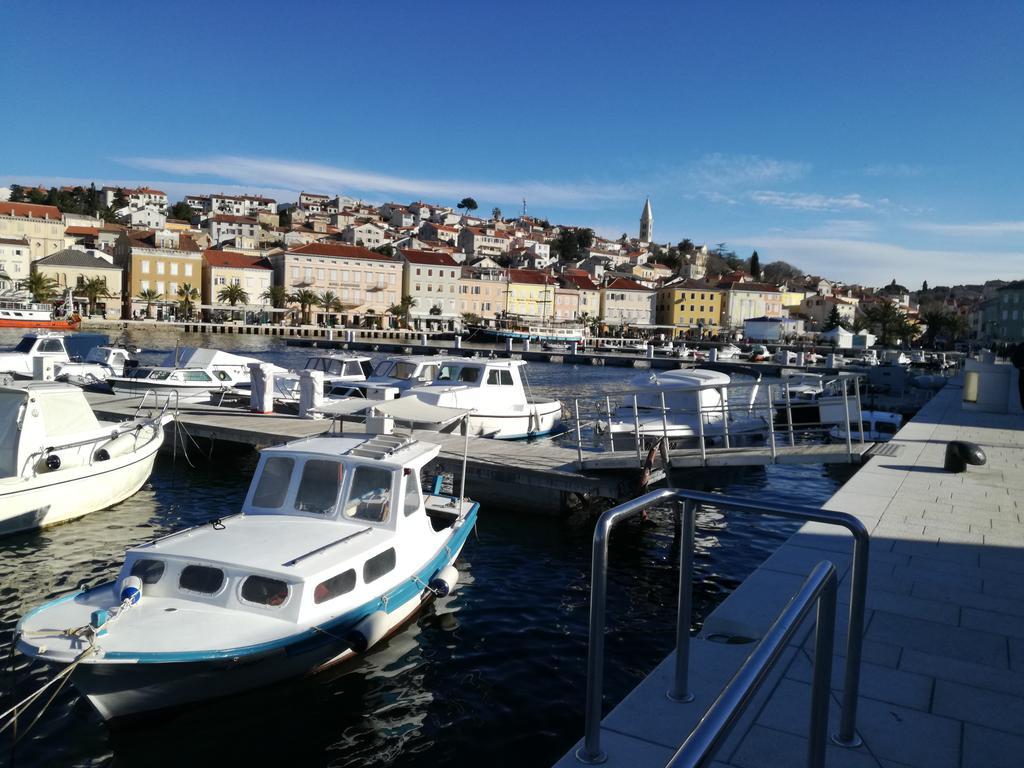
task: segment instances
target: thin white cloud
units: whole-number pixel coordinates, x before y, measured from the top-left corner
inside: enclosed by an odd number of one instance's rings
[[[921,166],[904,163],[878,163],[865,166],[862,170],[863,175],[873,177],[911,178],[922,175],[926,170]]]
[[[711,153],[703,156],[683,172],[683,181],[698,194],[728,198],[727,191],[742,192],[771,183],[784,183],[802,178],[810,171],[811,165],[806,162],[782,160],[754,155],[730,155],[719,153]]]
[[[757,204],[794,210],[824,212],[829,211],[860,210],[873,209],[873,205],[858,194],[849,194],[836,196],[813,193],[772,191],[762,190],[750,193],[750,199]]]
[[[624,185],[531,181],[501,183],[451,179],[427,179],[392,175],[316,163],[235,156],[216,156],[207,158],[164,158],[146,157],[128,158],[120,161],[130,166],[183,176],[210,176],[232,180],[236,183],[280,187],[294,191],[313,190],[335,193],[392,196],[400,198],[423,198],[435,200],[456,200],[466,196],[511,205],[526,198],[529,204],[582,207],[637,198],[640,192]]]
[[[1024,278],[1024,254],[1020,251],[982,251],[912,248],[892,243],[836,237],[769,234],[728,237],[728,242],[758,249],[763,263],[780,259],[790,262],[807,272],[865,285],[884,285],[894,278],[904,285],[917,285],[926,280],[931,284],[979,283],[991,278],[1016,279]]]
[[[949,224],[930,222],[917,222],[910,224],[910,228],[931,233],[949,236],[978,237],[997,237],[1024,234],[1024,220],[1000,221],[959,224]]]

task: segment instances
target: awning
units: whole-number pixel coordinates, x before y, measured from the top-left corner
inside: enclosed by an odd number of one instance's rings
[[[431,405],[412,397],[383,401],[359,399],[348,399],[326,403],[315,409],[316,412],[336,418],[358,415],[366,415],[368,411],[374,410],[378,413],[392,417],[397,422],[413,425],[425,425],[441,429],[455,423],[468,414],[469,410]]]

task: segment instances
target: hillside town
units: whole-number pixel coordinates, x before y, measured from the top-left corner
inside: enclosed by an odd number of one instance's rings
[[[782,261],[761,264],[757,251],[745,258],[720,245],[657,241],[651,200],[644,202],[636,233],[608,239],[581,225],[558,225],[528,214],[525,200],[519,216],[507,216],[498,208],[483,216],[470,196],[453,206],[424,202],[371,204],[341,195],[301,192],[295,201],[280,202],[260,195],[191,194],[174,203],[162,190],[150,188],[80,187],[43,188],[12,185],[0,191],[0,294],[29,295],[37,302],[59,301],[67,292],[82,317],[131,320],[278,323],[452,331],[511,322],[581,325],[600,335],[718,340],[797,341],[828,340],[840,347],[851,347],[857,334],[872,333],[883,344],[1015,343],[1024,340],[1024,281],[991,280],[978,285],[908,288],[894,280],[885,286],[847,285]]]

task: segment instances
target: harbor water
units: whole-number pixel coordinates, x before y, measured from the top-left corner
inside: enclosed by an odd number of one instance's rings
[[[30,733],[13,747],[6,734],[0,738],[0,766],[126,766],[232,764],[315,766],[550,766],[582,733],[593,517],[582,513],[562,518],[534,515],[528,508],[486,506],[458,564],[462,577],[460,591],[434,604],[370,654],[315,677],[108,727],[70,687],[62,690]],[[212,461],[197,453],[160,456],[149,483],[130,500],[67,525],[0,540],[0,639],[6,655],[17,619],[28,609],[83,582],[94,584],[114,577],[127,546],[238,511],[255,464],[255,454],[218,445]],[[674,511],[665,508],[623,526],[612,536],[609,581],[606,706],[612,706],[664,657],[673,645],[678,551]],[[795,529],[794,523],[728,515],[704,508],[698,515],[695,626]],[[673,484],[771,501],[810,504],[823,502],[851,475],[852,467],[776,466],[677,472]],[[535,396],[599,398],[606,389],[624,389],[635,371],[531,363],[527,372]],[[188,336],[183,344],[222,347],[283,365],[298,366],[311,353],[268,337]],[[17,656],[4,662],[2,710],[48,679],[48,669]],[[142,360],[154,363],[175,346],[171,333],[138,332],[125,339],[143,349]],[[21,334],[3,332],[0,347],[12,347]]]

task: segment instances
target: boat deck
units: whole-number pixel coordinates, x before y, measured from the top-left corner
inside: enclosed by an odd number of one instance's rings
[[[1024,416],[962,411],[960,386],[948,385],[896,437],[889,455],[876,455],[823,506],[857,516],[871,532],[870,565],[857,728],[864,745],[853,750],[829,745],[827,766],[940,768],[1021,766],[1024,753]],[[709,639],[717,635],[759,637],[817,561],[832,560],[841,576],[829,731],[837,729],[847,624],[844,614],[849,600],[850,536],[831,527],[813,523],[804,526],[709,616],[690,650],[691,686],[697,698],[692,704],[675,704],[666,698],[675,657],[671,654],[603,720],[602,740],[609,766],[664,766],[753,646],[720,644]],[[805,624],[718,753],[714,767],[754,768],[804,765],[809,712],[813,617]],[[942,470],[946,444],[953,439],[977,442],[987,454],[987,464],[956,475]],[[581,765],[573,755],[577,743],[557,765],[563,768]]]

